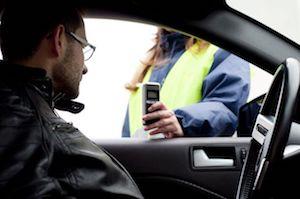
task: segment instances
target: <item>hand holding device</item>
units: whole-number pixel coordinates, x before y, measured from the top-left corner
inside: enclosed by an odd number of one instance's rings
[[[179,137],[183,135],[183,131],[179,123],[177,118],[172,110],[168,109],[163,103],[159,101],[160,97],[159,90],[160,92],[160,84],[153,82],[148,82],[143,84],[142,89],[142,96],[143,118],[144,130],[149,131],[150,137],[159,134],[163,134],[165,138]],[[148,110],[151,105],[151,111]]]

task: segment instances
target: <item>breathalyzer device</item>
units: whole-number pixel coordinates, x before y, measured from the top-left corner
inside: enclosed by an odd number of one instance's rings
[[[160,93],[159,94],[160,88],[160,84],[156,82],[146,82],[148,83],[143,83],[142,88],[142,111],[143,115],[149,113],[148,108],[153,104],[158,101],[159,101]],[[157,119],[153,119],[155,120],[151,120],[145,121],[143,123],[144,125],[148,125],[157,121],[159,120]]]

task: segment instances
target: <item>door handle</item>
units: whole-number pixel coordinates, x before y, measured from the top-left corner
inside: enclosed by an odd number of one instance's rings
[[[230,167],[234,166],[234,161],[233,159],[221,158],[209,158],[203,149],[197,149],[193,151],[194,167]]]

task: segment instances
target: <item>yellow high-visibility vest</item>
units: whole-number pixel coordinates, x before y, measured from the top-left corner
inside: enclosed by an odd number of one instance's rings
[[[214,60],[214,54],[219,48],[211,44],[207,48],[200,51],[196,48],[199,48],[197,44],[195,44],[184,53],[183,53],[169,72],[161,88],[160,93],[160,100],[170,109],[174,109],[186,106],[197,103],[202,99],[202,85],[205,78],[209,72]],[[129,122],[130,136],[134,137],[135,132],[139,129],[143,127],[142,122],[142,89],[138,88],[137,90],[131,93],[129,103]],[[147,82],[150,78],[152,71],[152,66],[144,77],[143,82]]]

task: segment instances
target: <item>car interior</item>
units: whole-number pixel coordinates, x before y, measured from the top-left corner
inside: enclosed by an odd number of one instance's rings
[[[256,106],[256,111],[247,127],[241,122],[237,130],[237,136],[231,137],[200,137],[150,140],[146,139],[98,139],[94,141],[97,145],[112,154],[129,172],[133,177],[146,199],[163,198],[234,198],[238,199],[257,198],[299,198],[297,182],[300,176],[298,169],[300,162],[300,124],[299,107],[300,67],[300,45],[264,25],[228,6],[224,0],[201,1],[197,2],[188,0],[183,3],[175,3],[169,0],[161,1],[150,1],[128,0],[119,1],[109,0],[96,1],[84,0],[76,0],[75,3],[82,7],[87,17],[95,18],[116,19],[146,23],[170,28],[197,37],[202,38],[254,64],[264,70],[275,75],[272,84],[268,92],[243,106],[241,112],[247,113],[249,107]],[[243,114],[240,114],[240,121],[243,121]],[[4,7],[1,2],[0,8]]]

